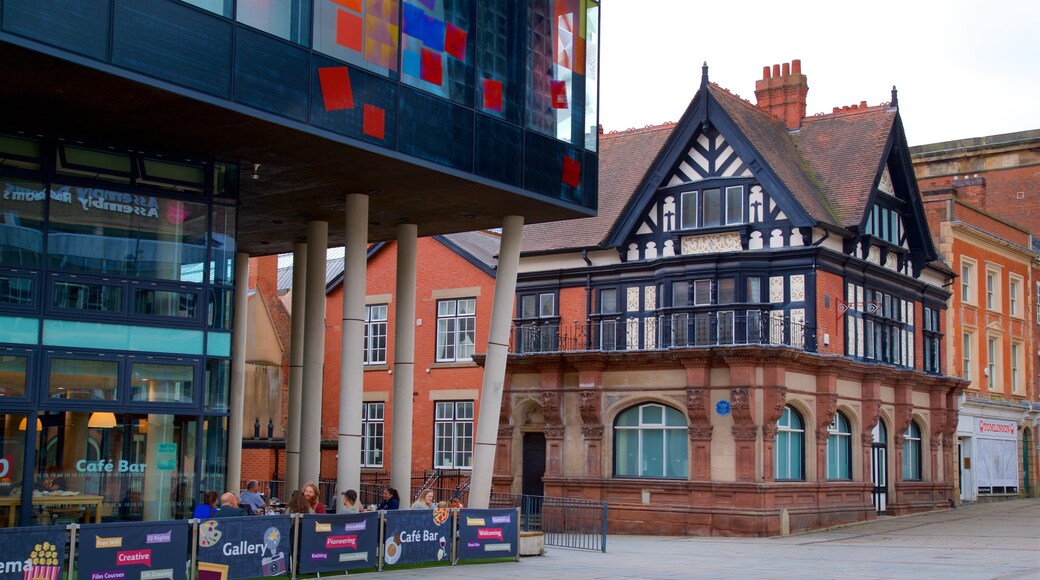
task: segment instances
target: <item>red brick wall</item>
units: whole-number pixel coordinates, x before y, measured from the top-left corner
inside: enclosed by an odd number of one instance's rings
[[[971,176],[978,175],[986,180],[985,209],[998,217],[1024,227],[1036,235],[1040,235],[1040,166],[1032,165],[1003,169],[992,169],[972,172]],[[919,190],[924,191],[949,188],[955,176],[947,176],[919,179]]]
[[[817,341],[819,353],[845,355],[845,324],[844,317],[838,317],[838,301],[844,299],[844,282],[841,276],[817,269],[816,282]],[[830,346],[825,345],[823,340],[824,334],[829,334]],[[829,306],[825,305],[827,296],[829,296]]]

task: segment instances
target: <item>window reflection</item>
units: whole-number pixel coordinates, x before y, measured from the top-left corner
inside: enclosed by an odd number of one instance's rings
[[[48,234],[49,261],[52,267],[68,270],[202,283],[202,271],[199,265],[205,262],[207,234],[207,205],[93,188],[59,186],[52,192],[50,207],[50,230]]]
[[[0,275],[0,304],[27,306],[32,305],[32,280],[28,278]]]
[[[26,386],[28,357],[8,354],[0,354],[0,397],[24,397],[26,393]]]
[[[49,394],[50,398],[105,400],[117,400],[118,361],[53,358],[50,362],[49,383]]]
[[[139,288],[134,290],[133,314],[149,315],[195,319],[199,302],[197,292],[181,292],[151,289],[143,289]]]
[[[112,312],[117,313],[122,311],[122,288],[112,285],[93,283],[78,283],[58,281],[53,285],[53,307],[100,312]]]
[[[236,8],[236,17],[239,22],[301,45],[309,45],[310,29],[310,5],[312,0],[238,0]]]
[[[17,266],[36,266],[40,264],[43,248],[43,207],[46,197],[46,189],[40,183],[7,179],[0,183],[2,203],[0,207],[0,263]]]
[[[34,468],[35,498],[43,498],[59,492],[69,504],[59,508],[34,499],[31,524],[48,525],[62,519],[77,522],[161,520],[187,517],[191,512],[195,495],[195,443],[198,423],[196,418],[159,414],[137,415],[114,415],[114,426],[91,426],[92,411],[41,414],[42,429],[38,436],[38,454]]]
[[[184,365],[149,363],[132,363],[131,368],[132,381],[131,386],[131,397],[133,401],[188,403],[192,402],[194,389],[194,366]]]

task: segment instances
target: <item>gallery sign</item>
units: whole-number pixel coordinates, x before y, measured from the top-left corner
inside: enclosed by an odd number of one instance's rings
[[[238,579],[288,575],[290,571],[290,516],[243,516],[203,520],[198,525],[198,545],[197,560],[200,580],[234,580]]]
[[[77,577],[82,580],[185,580],[187,576],[187,562],[189,558],[189,536],[190,524],[186,521],[167,521],[163,522],[130,522],[81,525],[77,541],[77,554],[76,565]]]

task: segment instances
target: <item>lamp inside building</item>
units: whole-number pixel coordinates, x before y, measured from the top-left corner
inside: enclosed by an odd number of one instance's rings
[[[18,428],[21,431],[25,431],[27,427],[27,417],[23,417],[20,422]],[[36,423],[36,431],[42,431],[43,425],[42,427],[42,422],[38,417]]]
[[[88,427],[93,428],[113,428],[117,425],[114,413],[110,412],[93,412],[88,421]]]

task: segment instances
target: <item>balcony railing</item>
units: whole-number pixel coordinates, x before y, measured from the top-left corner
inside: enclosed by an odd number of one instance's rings
[[[582,323],[534,322],[514,324],[510,352],[517,354],[588,351],[635,351],[739,345],[784,345],[807,350],[815,350],[814,331],[801,320],[783,315],[783,311],[739,310],[713,310],[709,311],[679,311],[648,317],[601,317]]]

